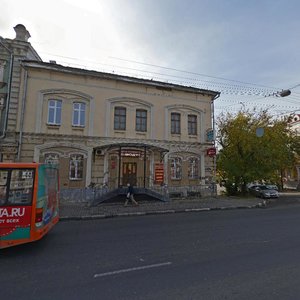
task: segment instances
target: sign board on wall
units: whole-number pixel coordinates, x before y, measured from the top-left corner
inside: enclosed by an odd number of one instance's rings
[[[163,163],[156,163],[155,166],[155,183],[158,184],[162,184],[164,181],[164,167]]]
[[[206,132],[206,139],[208,142],[212,142],[214,139],[214,133],[213,129],[208,129]]]
[[[207,155],[211,157],[215,156],[216,154],[216,148],[212,147],[212,148],[207,149]]]

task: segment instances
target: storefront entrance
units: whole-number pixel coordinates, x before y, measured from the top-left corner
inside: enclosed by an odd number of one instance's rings
[[[129,183],[134,186],[137,184],[137,163],[135,162],[123,162],[122,175],[123,186],[124,184],[125,186],[128,182]]]
[[[164,174],[160,169],[160,178],[156,173],[155,182],[154,181],[154,167],[158,162],[162,164],[163,155],[168,152],[161,148],[149,145],[139,144],[122,144],[116,144],[100,147],[94,150],[95,155],[94,162],[100,177],[102,172],[98,166],[104,166],[103,172],[104,178],[103,179],[98,179],[97,182],[103,181],[108,185],[110,189],[123,188],[129,183],[137,188],[149,188],[153,186],[153,184],[161,184],[164,179]],[[96,177],[98,173],[94,172],[94,176]],[[159,172],[155,168],[155,172]]]

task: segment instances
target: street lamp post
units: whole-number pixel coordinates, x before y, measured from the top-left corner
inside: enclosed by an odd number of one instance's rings
[[[283,90],[280,92],[279,93],[280,98],[281,97],[285,97],[290,95],[291,93],[291,92],[288,88],[287,90]]]

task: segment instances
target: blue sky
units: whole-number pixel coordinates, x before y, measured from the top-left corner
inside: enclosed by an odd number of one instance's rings
[[[227,112],[235,112],[243,108],[269,109],[274,115],[300,110],[300,79],[300,17],[300,1],[296,0],[187,0],[183,1],[175,0],[59,0],[46,1],[30,0],[0,0],[0,7],[5,18],[0,19],[0,33],[2,37],[14,38],[14,26],[19,23],[23,23],[31,34],[30,42],[45,61],[55,60],[59,63],[85,68],[149,78],[221,91],[221,97],[215,102],[216,113]],[[270,96],[275,92],[292,87],[292,95],[285,98]]]

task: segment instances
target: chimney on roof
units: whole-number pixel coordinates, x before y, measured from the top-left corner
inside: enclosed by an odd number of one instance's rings
[[[15,41],[16,40],[28,42],[28,39],[31,37],[29,32],[27,30],[25,26],[21,24],[19,24],[15,26],[14,29],[16,33]]]

